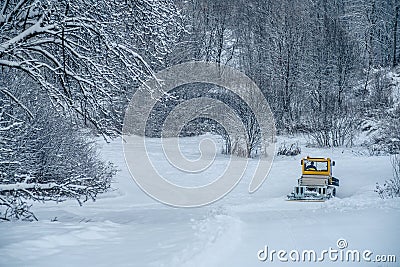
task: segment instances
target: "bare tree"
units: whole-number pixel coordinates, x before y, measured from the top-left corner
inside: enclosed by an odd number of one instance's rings
[[[152,75],[151,63],[156,64],[156,59],[161,57],[169,49],[168,45],[174,41],[175,27],[168,31],[162,29],[168,26],[174,27],[171,23],[176,17],[171,1],[166,0],[150,1],[115,1],[70,0],[56,1],[22,0],[8,0],[2,2],[0,9],[0,67],[18,69],[36,81],[49,96],[54,104],[66,110],[71,110],[105,134],[119,131],[118,127],[114,127],[117,119],[122,120],[121,106],[127,101],[126,97],[133,91],[133,87],[139,83],[148,75]],[[148,52],[145,58],[137,52],[139,45],[145,45]],[[145,38],[146,32],[158,35],[150,41]],[[126,24],[131,18],[133,16],[134,23]],[[7,88],[2,88],[3,93]]]

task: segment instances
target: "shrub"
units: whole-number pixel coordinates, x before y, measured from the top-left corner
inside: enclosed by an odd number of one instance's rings
[[[392,160],[393,172],[393,178],[385,181],[384,185],[380,185],[377,183],[376,187],[375,192],[377,192],[382,199],[389,198],[400,197],[400,155],[395,155],[397,156],[393,156]]]
[[[116,173],[112,164],[100,161],[96,149],[96,144],[88,135],[87,131],[82,130],[65,114],[61,113],[41,99],[40,95],[36,97],[36,102],[32,102],[25,107],[30,110],[32,116],[27,115],[9,99],[0,93],[0,220],[11,220],[15,219],[32,220],[37,219],[29,209],[28,200],[41,201],[63,201],[69,198],[75,198],[80,204],[90,199],[94,200],[98,194],[107,190],[110,186],[112,176]]]
[[[301,150],[298,144],[299,143],[294,143],[289,146],[286,146],[286,143],[283,143],[279,148],[277,154],[277,155],[292,156],[299,155],[301,152]]]

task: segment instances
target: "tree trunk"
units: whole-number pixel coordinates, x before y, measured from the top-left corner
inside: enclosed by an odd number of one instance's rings
[[[397,60],[396,56],[397,52],[397,35],[398,17],[399,6],[398,3],[395,7],[394,16],[393,34],[393,60],[392,65],[394,68],[397,64]]]

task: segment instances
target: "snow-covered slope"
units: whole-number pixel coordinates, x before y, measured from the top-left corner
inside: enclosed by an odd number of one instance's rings
[[[374,191],[376,182],[382,182],[393,175],[389,156],[370,156],[359,149],[343,149],[327,150],[302,147],[302,154],[294,157],[276,157],[268,179],[256,193],[250,195],[247,190],[255,160],[250,162],[249,169],[238,186],[222,200],[205,207],[184,209],[170,207],[156,202],[141,191],[131,178],[125,165],[121,142],[117,141],[103,145],[104,157],[115,162],[121,170],[116,177],[114,187],[119,189],[103,195],[94,203],[86,203],[82,208],[74,201],[57,204],[35,204],[33,209],[39,218],[38,222],[0,223],[0,266],[236,266],[277,266],[294,264],[301,267],[305,263],[281,262],[275,254],[273,261],[270,257],[264,262],[258,259],[258,252],[268,246],[268,250],[302,251],[315,250],[319,255],[322,250],[338,249],[337,243],[338,239],[345,239],[348,245],[344,250],[370,250],[375,255],[395,255],[400,263],[400,203],[399,199],[381,200]],[[341,185],[336,198],[323,203],[319,202],[310,203],[285,201],[285,196],[290,193],[300,173],[300,158],[307,155],[332,157],[336,162],[334,173],[340,180]],[[159,171],[169,172],[176,183],[200,184],[212,180],[214,174],[221,171],[228,158],[218,154],[214,166],[205,172],[201,179],[188,176],[176,176],[160,155],[159,142],[154,138],[150,143],[150,153]],[[329,266],[347,265],[354,266],[398,266],[399,263],[355,262],[333,262],[326,256],[324,262],[307,262],[307,265]],[[182,149],[189,158],[198,156],[197,146],[198,138],[183,138],[181,143]],[[294,142],[298,139],[279,138],[279,141]]]

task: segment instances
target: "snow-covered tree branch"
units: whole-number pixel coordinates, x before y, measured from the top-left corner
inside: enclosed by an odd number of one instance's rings
[[[180,15],[172,0],[111,1],[103,0],[6,0],[0,2],[0,219],[36,219],[29,209],[28,200],[47,201],[62,201],[68,198],[75,198],[81,203],[108,189],[115,171],[112,165],[99,159],[92,136],[82,129],[83,123],[104,136],[114,136],[120,132],[125,108],[130,96],[146,77],[153,74],[155,69],[165,66],[164,58],[180,33]]]
[[[112,165],[99,160],[94,141],[81,129],[62,113],[57,111],[47,100],[47,96],[43,94],[35,83],[28,78],[24,78],[15,71],[3,72],[8,81],[10,76],[14,76],[14,82],[8,84],[12,91],[12,96],[27,104],[26,106],[16,105],[14,100],[9,95],[0,93],[0,219],[7,220],[15,218],[20,219],[30,219],[35,218],[29,210],[26,200],[41,201],[62,201],[69,198],[74,198],[80,203],[90,199],[94,200],[98,194],[106,191],[110,186],[111,178],[116,173]],[[17,91],[22,87],[30,88],[28,92]],[[34,97],[36,101],[29,101]],[[30,111],[29,115],[25,109]]]
[[[115,122],[120,114],[127,95],[133,92],[133,88],[147,76],[152,74],[152,67],[157,61],[161,63],[160,57],[168,52],[169,46],[178,32],[178,28],[172,28],[172,23],[179,15],[170,1],[94,1],[90,0],[78,1],[73,0],[53,1],[34,0],[18,1],[9,0],[2,3],[0,18],[0,65],[4,68],[16,68],[35,80],[50,97],[55,104],[66,110],[72,110],[104,134],[119,133],[119,128]],[[149,52],[142,57],[139,53],[145,43],[144,49]],[[149,40],[146,31],[151,35]],[[165,27],[170,27],[168,32]]]

